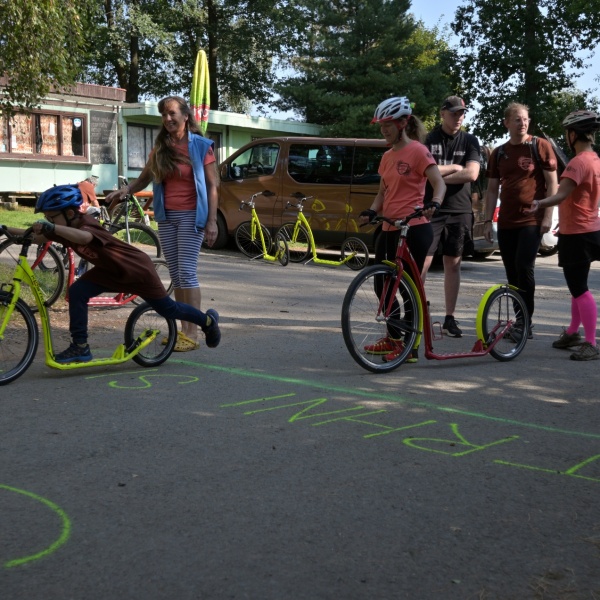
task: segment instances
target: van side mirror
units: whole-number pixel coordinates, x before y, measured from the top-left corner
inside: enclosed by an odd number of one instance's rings
[[[222,164],[220,170],[220,176],[221,180],[225,180],[230,179],[229,166],[226,164]]]

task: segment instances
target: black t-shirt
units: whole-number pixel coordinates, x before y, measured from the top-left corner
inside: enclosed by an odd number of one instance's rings
[[[438,165],[460,164],[464,167],[470,160],[479,163],[481,159],[480,146],[478,139],[474,136],[461,130],[456,135],[449,135],[445,133],[440,125],[428,134],[425,143]],[[447,190],[439,213],[472,213],[471,194],[471,182],[461,184],[447,184]],[[431,200],[433,193],[432,188],[428,181],[426,188],[425,201]]]

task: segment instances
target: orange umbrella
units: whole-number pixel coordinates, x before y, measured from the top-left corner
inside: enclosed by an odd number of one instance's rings
[[[200,126],[202,133],[205,134],[208,126],[208,117],[210,106],[210,87],[208,63],[206,54],[203,50],[199,50],[197,56],[194,71],[190,97],[190,104],[195,117]]]

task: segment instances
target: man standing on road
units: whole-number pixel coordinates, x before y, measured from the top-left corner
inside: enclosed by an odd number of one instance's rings
[[[452,337],[462,337],[462,332],[458,326],[454,316],[459,291],[461,262],[465,243],[472,238],[473,214],[471,198],[471,184],[478,179],[481,158],[479,142],[476,137],[461,130],[467,108],[463,99],[456,96],[449,96],[440,108],[442,123],[427,136],[425,143],[438,165],[447,189],[441,207],[431,221],[434,233],[434,238],[423,267],[422,276],[424,281],[441,240],[443,257],[445,305],[446,314],[443,326],[443,332]],[[431,201],[432,191],[428,184],[424,201]]]
[[[529,107],[512,101],[505,110],[504,123],[509,135],[509,141],[495,148],[491,155],[487,170],[488,184],[486,195],[486,219],[483,232],[489,242],[492,238],[492,219],[499,195],[501,201],[498,219],[498,243],[508,282],[518,288],[527,306],[530,324],[528,337],[533,338],[531,322],[535,306],[535,263],[542,235],[549,230],[552,217],[552,207],[531,214],[528,210],[534,201],[553,196],[557,191],[557,161],[551,145],[547,140],[533,137],[527,132],[530,124]]]

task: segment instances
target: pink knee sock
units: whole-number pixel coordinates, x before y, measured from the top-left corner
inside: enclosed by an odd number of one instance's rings
[[[597,307],[595,300],[590,291],[588,290],[583,294],[575,299],[575,300],[584,329],[585,335],[585,341],[595,346],[596,344]]]
[[[572,335],[578,332],[579,326],[581,323],[581,319],[579,310],[576,299],[573,297],[571,297],[571,320],[570,324],[566,330],[566,334]]]

